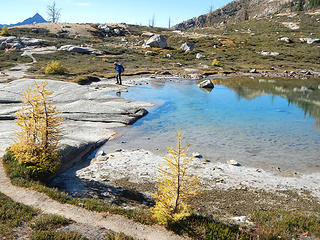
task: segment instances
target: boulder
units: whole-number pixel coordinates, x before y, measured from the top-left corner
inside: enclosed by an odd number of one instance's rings
[[[201,82],[198,84],[199,89],[200,88],[212,88],[210,89],[214,88],[214,84],[209,80],[205,80]]]
[[[7,42],[1,42],[0,45],[0,50],[3,50],[7,48],[8,46]]]
[[[205,57],[205,56],[199,53],[196,54],[196,59],[200,59]]]
[[[41,39],[29,38],[22,38],[20,39],[22,43],[26,46],[41,46],[44,42],[45,41]]]
[[[283,41],[287,43],[292,43],[293,42],[290,38],[286,37],[283,37],[278,39],[279,41]]]
[[[22,42],[17,42],[13,44],[12,47],[14,49],[20,50],[21,49],[25,47]]]
[[[103,24],[102,24],[97,27],[107,33],[110,33],[111,31],[111,30],[107,25]]]
[[[250,73],[257,73],[257,70],[256,69],[252,69],[251,71],[250,69]]]
[[[141,37],[148,38],[152,37],[156,34],[148,32],[147,32],[144,33],[143,34],[142,32]]]
[[[85,54],[91,54],[102,55],[103,53],[104,52],[95,49],[83,47],[71,45],[63,45],[65,46],[61,46],[58,50],[60,51],[64,51],[80,53]]]
[[[192,51],[194,48],[195,44],[194,43],[190,43],[186,42],[187,43],[182,44],[180,48],[181,50],[188,51]]]
[[[147,48],[149,47],[154,48],[161,48],[163,49],[167,47],[167,43],[166,38],[165,38],[162,36],[159,35],[155,35],[152,37],[144,43],[142,47]]]
[[[122,35],[122,31],[120,29],[116,28],[112,31],[114,31],[114,33],[118,36]]]
[[[299,38],[299,40],[303,43],[311,44],[316,43],[320,43],[320,39],[305,38]]]

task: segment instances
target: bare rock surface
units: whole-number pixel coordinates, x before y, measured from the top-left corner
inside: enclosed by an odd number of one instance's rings
[[[108,95],[109,88],[102,88],[96,89],[89,86],[81,86],[77,84],[58,81],[48,80],[48,87],[53,93],[53,99],[57,108],[61,113],[61,117],[63,118],[64,136],[61,142],[61,147],[63,151],[64,159],[69,159],[71,163],[78,161],[92,150],[106,141],[115,134],[112,128],[123,127],[134,122],[148,113],[143,107],[151,106],[151,104],[142,102],[136,102]],[[6,148],[12,144],[15,126],[14,122],[15,114],[22,106],[21,100],[24,92],[29,88],[33,88],[35,80],[24,78],[4,84],[0,84],[0,119],[1,123],[0,132],[0,153],[4,152]],[[36,80],[39,84],[43,80]]]

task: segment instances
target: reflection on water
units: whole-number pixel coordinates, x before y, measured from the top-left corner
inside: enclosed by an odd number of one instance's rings
[[[258,84],[251,89],[245,85],[241,86],[216,86],[212,92],[206,92],[200,89],[193,82],[175,83],[165,83],[157,82],[150,86],[131,87],[127,93],[122,93],[122,97],[131,99],[149,101],[159,105],[151,110],[149,114],[130,127],[125,129],[121,137],[108,143],[103,147],[105,151],[113,151],[120,148],[125,149],[143,148],[161,154],[166,154],[166,146],[175,144],[175,131],[181,129],[185,134],[185,142],[191,143],[191,151],[197,151],[204,155],[206,159],[225,162],[230,159],[235,159],[244,165],[269,169],[276,167],[286,170],[294,170],[302,172],[309,172],[320,171],[320,162],[319,155],[320,139],[319,122],[320,104],[319,90],[300,91],[291,87],[275,88],[275,84]]]

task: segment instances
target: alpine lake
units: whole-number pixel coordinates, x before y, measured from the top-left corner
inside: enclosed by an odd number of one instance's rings
[[[140,85],[128,88],[127,92],[116,93],[122,97],[134,100],[151,102],[155,105],[146,116],[131,126],[118,130],[118,137],[106,143],[102,148],[105,152],[113,152],[119,149],[145,149],[161,156],[167,154],[167,146],[176,146],[176,132],[180,131],[184,134],[183,143],[190,144],[190,153],[197,152],[210,161],[226,162],[232,158],[244,166],[260,168],[267,170],[280,169],[288,172],[297,171],[303,173],[311,173],[320,172],[320,80],[307,79],[303,80],[287,79],[240,78],[238,79],[214,79],[215,86],[213,90],[199,89],[195,81],[167,81],[155,80],[146,85]]]

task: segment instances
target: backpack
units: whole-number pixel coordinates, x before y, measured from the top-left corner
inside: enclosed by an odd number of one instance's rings
[[[124,68],[121,64],[119,65],[120,71],[122,73],[126,70]]]

